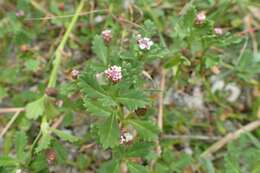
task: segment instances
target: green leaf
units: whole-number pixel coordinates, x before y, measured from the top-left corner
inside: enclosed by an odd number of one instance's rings
[[[8,156],[0,156],[0,167],[11,166],[17,166],[18,164],[17,160],[14,159]]]
[[[84,106],[86,107],[87,111],[95,115],[96,116],[106,116],[106,117],[110,115],[111,115],[111,111],[107,108],[102,105],[97,101],[89,101],[86,97],[84,100]]]
[[[25,150],[27,142],[27,137],[25,133],[26,132],[20,131],[22,132],[17,132],[15,137],[15,141],[16,155],[17,159],[22,163],[24,162],[26,158],[25,155],[26,155]]]
[[[25,108],[26,112],[26,117],[29,119],[34,119],[34,120],[36,119],[43,114],[44,110],[44,105],[45,99],[46,98],[42,97],[41,98],[35,101],[28,103]]]
[[[143,108],[149,104],[149,103],[144,95],[141,91],[129,91],[127,92],[121,93],[120,96],[116,97],[116,100],[120,103],[124,105],[131,111],[136,110],[138,108]]]
[[[120,131],[117,123],[115,114],[113,114],[107,118],[104,122],[105,123],[100,124],[99,129],[99,133],[100,141],[105,149],[109,147],[113,147],[119,144]]]
[[[66,162],[66,158],[67,160],[68,153],[64,147],[63,146],[63,145],[54,140],[53,145],[55,152],[57,155],[57,159],[59,164],[65,164]]]
[[[145,20],[144,25],[144,34],[149,37],[153,36],[156,32],[156,30],[157,30],[155,25],[152,21],[148,19],[149,20]]]
[[[80,154],[77,158],[77,162],[76,162],[79,169],[83,172],[85,169],[86,171],[86,168],[90,166],[91,162],[91,159],[85,154]]]
[[[41,63],[37,60],[33,59],[30,59],[25,62],[25,66],[28,71],[36,71],[38,68],[40,64]]]
[[[131,119],[127,121],[137,130],[139,134],[144,140],[148,140],[149,141],[157,139],[158,137],[159,130],[157,126],[148,121],[139,120]]]
[[[76,142],[80,139],[77,137],[72,135],[67,132],[59,130],[52,128],[52,131],[60,138],[66,141],[73,142],[71,143]]]
[[[39,153],[39,152],[48,148],[49,148],[51,141],[52,138],[51,137],[49,134],[43,134],[43,135],[40,139],[38,143],[38,145],[35,151],[37,152],[35,153]]]
[[[33,170],[33,172],[38,173],[42,172],[40,171],[46,172],[44,171],[48,170],[48,162],[47,162],[45,154],[43,152],[39,153],[38,153],[34,159],[33,158],[31,166]]]
[[[82,90],[82,92],[84,92],[88,97],[95,98],[101,98],[108,97],[104,89],[99,85],[94,77],[89,74],[84,73],[81,77],[80,80],[81,78],[79,85]]]
[[[125,152],[124,151],[124,156],[127,157],[144,157],[149,154],[153,145],[150,143],[136,143],[127,148]]]
[[[135,163],[129,162],[127,165],[130,172],[131,173],[149,173],[149,172],[146,167],[143,166]]]
[[[120,162],[117,160],[113,160],[103,163],[98,171],[98,173],[119,173],[120,169]]]
[[[106,47],[102,37],[98,35],[97,34],[94,38],[93,44],[92,47],[93,50],[99,59],[105,64],[107,64],[107,51],[108,53],[107,47]]]
[[[4,87],[0,86],[0,104],[2,100],[2,99],[8,95],[7,91],[6,90]]]

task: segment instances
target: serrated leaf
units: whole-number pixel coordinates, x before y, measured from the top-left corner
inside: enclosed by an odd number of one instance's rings
[[[106,117],[110,115],[111,115],[111,113],[108,109],[103,106],[104,105],[99,104],[99,102],[95,101],[89,101],[88,99],[84,99],[84,106],[86,107],[87,111],[91,113],[96,116],[106,116]]]
[[[97,82],[94,78],[94,77],[88,74],[84,73],[81,77],[80,80],[81,78],[79,85],[83,92],[89,97],[93,98],[97,98],[108,97],[105,91]]]
[[[99,133],[100,141],[102,145],[105,149],[111,147],[113,147],[119,144],[120,131],[117,123],[115,114],[111,114],[104,122],[105,123],[100,124],[99,129]]]
[[[93,43],[92,48],[94,52],[101,61],[105,64],[107,64],[107,51],[108,53],[107,47],[106,47],[102,37],[98,35],[97,34],[94,38],[94,39]]]
[[[43,134],[43,135],[40,139],[38,143],[38,145],[35,151],[37,152],[35,153],[39,153],[39,152],[48,148],[49,148],[51,141],[52,138],[51,137],[49,134]]]
[[[26,117],[29,119],[34,119],[34,120],[36,119],[43,114],[44,110],[44,103],[45,99],[46,98],[42,97],[41,98],[35,101],[28,103],[25,108],[26,112]]]
[[[103,163],[98,171],[98,173],[119,173],[120,169],[119,170],[120,166],[120,162],[117,160],[110,160],[112,161],[108,161],[104,163]]]
[[[159,130],[157,126],[152,123],[148,121],[139,120],[133,119],[128,120],[128,122],[137,130],[139,134],[144,140],[148,140],[149,141],[157,139],[158,137]]]
[[[0,167],[10,166],[14,166],[18,165],[18,161],[17,160],[12,158],[8,156],[0,156]]]
[[[149,104],[149,103],[142,92],[138,91],[128,91],[130,92],[125,92],[121,94],[119,95],[121,96],[116,97],[116,100],[120,103],[127,107],[130,111],[136,110],[138,108],[143,108]]]
[[[144,25],[144,31],[145,35],[149,37],[153,36],[156,32],[156,30],[157,30],[155,25],[152,21],[148,19],[149,20],[145,20]]]
[[[130,172],[131,173],[149,173],[149,172],[146,167],[142,166],[142,165],[130,162],[127,164],[127,165]]]
[[[48,162],[47,162],[45,154],[42,152],[43,153],[38,153],[34,159],[33,158],[31,166],[33,170],[33,172],[38,173],[42,171],[44,171],[48,170]]]
[[[150,143],[136,143],[132,145],[126,149],[124,156],[127,157],[144,157],[150,153],[148,152],[150,152],[153,145]]]
[[[69,133],[68,132],[59,130],[52,128],[52,131],[60,138],[66,141],[73,142],[71,143],[76,142],[80,139],[79,138],[73,135],[72,135]]]
[[[66,161],[68,154],[68,153],[65,148],[64,148],[62,144],[61,144],[56,141],[54,141],[53,144],[54,149],[56,153],[58,162],[60,164],[64,164]]]
[[[26,153],[25,155],[25,149],[27,142],[27,137],[25,133],[26,132],[21,131],[22,132],[17,132],[15,137],[15,141],[16,155],[17,159],[22,163],[23,163],[26,157],[25,158]]]

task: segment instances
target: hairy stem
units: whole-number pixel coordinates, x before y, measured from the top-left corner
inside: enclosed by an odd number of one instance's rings
[[[72,19],[64,35],[61,42],[55,52],[55,58],[53,62],[53,66],[50,77],[48,85],[48,87],[55,87],[56,85],[57,77],[59,68],[61,63],[62,53],[62,52],[72,30],[73,29],[81,11],[84,5],[84,0],[81,0],[81,1],[75,13],[75,14]]]

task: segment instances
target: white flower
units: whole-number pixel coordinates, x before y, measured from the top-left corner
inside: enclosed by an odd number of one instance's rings
[[[142,38],[140,37],[142,36],[138,35],[139,38],[138,38],[137,42],[139,46],[140,49],[142,50],[147,49],[145,50],[150,50],[151,46],[154,44],[152,40],[151,39],[146,37]]]
[[[71,71],[71,76],[73,79],[77,79],[80,73],[78,70],[74,69]]]
[[[114,65],[112,66],[106,70],[105,70],[104,74],[105,73],[107,78],[111,80],[111,81],[115,83],[121,80],[122,79],[122,75],[121,68],[122,67]]]
[[[127,143],[133,140],[133,135],[131,133],[127,132],[125,133],[123,133],[120,137],[120,144]]]
[[[215,28],[214,29],[215,34],[220,35],[224,34],[223,33],[223,32],[222,28],[217,27]]]

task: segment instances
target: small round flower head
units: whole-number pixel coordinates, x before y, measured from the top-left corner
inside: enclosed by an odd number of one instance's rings
[[[71,71],[71,76],[73,79],[77,79],[80,73],[78,70],[74,69]]]
[[[198,13],[196,17],[196,24],[200,24],[204,23],[204,22],[206,19],[206,15],[204,11],[203,11],[199,13]]]
[[[25,14],[23,10],[20,10],[16,12],[16,17],[23,17]]]
[[[134,137],[133,136],[131,133],[127,132],[123,133],[120,137],[120,144],[128,143],[132,141]]]
[[[103,38],[106,43],[109,43],[112,39],[112,31],[108,29],[104,30],[103,29],[102,33],[101,33]]]
[[[141,38],[141,35],[136,36],[138,37],[137,44],[138,42],[139,48],[142,50],[146,50],[144,49],[149,50],[150,50],[150,47],[154,44],[152,40],[149,38],[145,37]]]
[[[217,35],[223,35],[223,31],[222,28],[217,27],[215,28],[214,29],[214,33]]]
[[[114,65],[112,66],[106,70],[105,71],[104,73],[106,74],[106,77],[114,83],[116,83],[122,79],[122,75],[121,68],[122,67]]]

